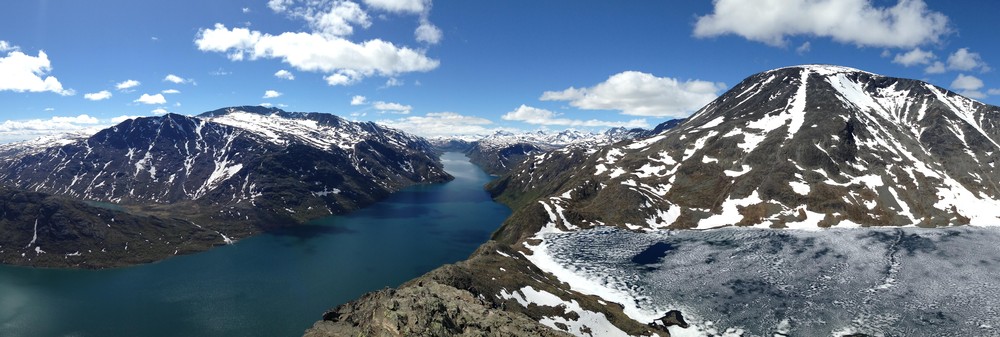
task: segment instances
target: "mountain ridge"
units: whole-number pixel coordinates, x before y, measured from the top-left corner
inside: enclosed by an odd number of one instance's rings
[[[515,212],[468,260],[441,267],[402,286],[411,293],[431,282],[470,292],[488,305],[523,314],[553,329],[581,336],[599,330],[611,335],[696,335],[724,333],[679,326],[648,326],[653,317],[636,307],[642,294],[626,294],[611,288],[619,279],[592,280],[556,263],[548,249],[550,239],[597,227],[621,227],[630,233],[670,235],[672,230],[734,226],[817,230],[825,227],[1000,225],[996,162],[1000,147],[1000,108],[986,105],[920,81],[894,78],[839,66],[807,65],[779,68],[750,76],[680,124],[649,137],[621,142],[595,149],[564,148],[533,155],[488,186],[495,199],[510,206]],[[350,311],[367,301],[362,299],[334,309],[330,313],[361,315],[375,313]],[[325,326],[345,324],[336,316],[326,316],[309,331],[317,332]],[[362,325],[356,328],[379,332],[379,327]],[[604,236],[595,233],[590,240],[603,240]]]
[[[254,107],[233,107],[212,111],[197,117],[174,114],[130,119],[86,137],[32,148],[33,143],[9,146],[8,156],[0,157],[0,177],[12,190],[36,192],[90,202],[111,203],[139,216],[182,219],[218,233],[218,242],[225,243],[277,227],[293,225],[328,215],[345,213],[373,203],[406,186],[451,180],[433,150],[424,139],[371,123],[352,122],[331,114],[317,113],[290,113],[276,108]],[[117,243],[88,239],[95,248]],[[89,266],[99,266],[99,262],[89,260]],[[191,225],[181,221],[177,228]],[[14,242],[0,242],[5,247]]]

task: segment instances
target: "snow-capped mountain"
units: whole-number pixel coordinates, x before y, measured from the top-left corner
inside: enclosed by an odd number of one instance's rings
[[[261,107],[234,107],[217,110],[193,117],[174,114],[128,120],[85,138],[69,139],[38,147],[25,142],[0,158],[0,179],[11,188],[68,197],[80,200],[112,203],[149,212],[184,218],[207,227],[239,224],[240,238],[267,227],[292,224],[331,214],[340,214],[372,203],[399,189],[416,183],[439,182],[450,179],[428,143],[421,138],[371,123],[351,122],[330,114],[318,113],[296,113]]]
[[[504,179],[505,190],[522,191],[537,188],[550,188],[543,193],[553,197],[540,202],[547,210],[556,207],[587,221],[570,224],[564,220],[552,221],[568,228],[602,223],[634,228],[710,228],[724,226],[746,226],[807,228],[839,226],[892,226],[1000,225],[1000,172],[995,168],[1000,155],[1000,109],[920,81],[887,77],[846,67],[811,65],[777,69],[751,76],[675,128],[660,135],[604,148],[583,159],[572,150],[536,156]],[[575,161],[577,169],[558,171],[548,168],[547,163],[556,162],[561,169],[567,160]],[[620,212],[597,212],[592,205],[621,204]],[[543,187],[536,178],[544,175],[548,178]]]
[[[888,319],[889,324],[874,323],[868,318],[896,316],[895,310],[855,311],[853,303],[871,306],[873,293],[884,298],[938,296],[935,292],[912,294],[924,283],[896,284],[901,281],[925,280],[939,269],[933,263],[961,266],[976,253],[941,257],[934,245],[953,236],[968,240],[968,232],[871,229],[866,231],[794,232],[787,234],[770,230],[732,230],[681,232],[654,229],[712,228],[730,226],[813,229],[826,227],[1000,225],[1000,169],[1000,107],[986,105],[921,81],[888,77],[846,67],[809,65],[774,69],[749,77],[680,124],[653,135],[595,148],[567,147],[531,156],[487,188],[515,211],[502,227],[466,261],[439,269],[406,284],[399,294],[416,292],[441,283],[471,292],[468,303],[520,313],[554,329],[575,335],[630,336],[660,334],[695,336],[792,335],[797,331],[827,331],[836,336],[863,335],[854,332],[913,325],[918,333],[928,320]],[[946,290],[959,303],[980,297],[981,277],[964,275]],[[691,309],[707,301],[719,304],[714,314],[736,326],[715,326]],[[795,297],[811,308],[818,299],[835,304],[816,315],[788,311]],[[749,303],[761,306],[769,320],[737,321]],[[900,261],[899,254],[913,255],[920,250],[927,264]],[[678,281],[702,292],[671,291],[671,300],[664,290],[678,288]],[[788,268],[809,267],[815,279],[797,280],[805,274]],[[327,321],[344,325],[345,306]],[[924,311],[927,301],[920,303],[897,312]],[[945,318],[963,310],[951,308],[936,313]],[[768,270],[757,273],[736,272],[749,266]],[[670,262],[640,262],[644,259],[656,260],[671,253]],[[837,310],[836,320],[824,321],[823,314]],[[690,326],[675,308],[693,315]],[[950,287],[971,290],[957,297]],[[976,310],[975,317],[992,317],[991,313]],[[937,328],[961,324],[956,319]],[[369,318],[373,313],[349,313]]]
[[[443,139],[436,141],[435,145],[439,148],[457,149],[465,145],[464,151],[474,163],[478,165],[490,174],[504,174],[521,162],[528,156],[566,147],[595,147],[644,136],[649,134],[650,130],[620,128],[607,129],[602,132],[586,132],[575,130],[566,130],[558,132],[537,131],[517,133],[506,131],[498,131],[490,135],[482,136],[470,142],[468,136],[457,139]]]

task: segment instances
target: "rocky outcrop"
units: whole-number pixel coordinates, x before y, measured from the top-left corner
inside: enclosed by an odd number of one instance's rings
[[[469,292],[433,281],[419,281],[414,284],[396,289],[387,289],[367,294],[359,300],[338,307],[324,314],[323,318],[304,334],[308,337],[335,336],[382,336],[389,337],[418,336],[526,336],[554,337],[573,336],[567,333],[555,331],[523,315],[493,307]]]

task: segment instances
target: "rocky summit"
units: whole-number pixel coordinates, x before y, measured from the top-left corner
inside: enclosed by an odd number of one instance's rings
[[[43,193],[81,201],[98,202],[139,215],[184,219],[178,230],[189,231],[190,227],[211,229],[219,245],[274,227],[291,225],[331,214],[341,214],[375,202],[404,187],[414,184],[446,181],[452,178],[443,169],[429,143],[421,138],[372,123],[351,122],[331,114],[287,112],[273,108],[244,106],[219,109],[194,117],[173,114],[128,120],[87,137],[75,135],[44,143],[36,141],[9,145],[0,150],[0,177],[10,189]],[[128,236],[109,240],[90,238],[89,250],[99,250],[111,246],[124,246]],[[26,244],[15,240],[23,235],[10,234],[0,245],[10,247]],[[76,253],[67,247],[51,245],[50,252],[60,254]],[[39,260],[17,259],[7,263],[30,264]],[[55,238],[42,235],[35,241],[45,243]],[[41,219],[38,226],[43,229],[53,225]]]

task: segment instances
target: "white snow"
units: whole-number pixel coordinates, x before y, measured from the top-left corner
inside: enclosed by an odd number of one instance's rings
[[[529,285],[511,293],[501,290],[500,297],[506,299],[513,299],[526,308],[530,304],[551,307],[562,307],[566,314],[574,312],[580,316],[578,320],[569,320],[560,316],[551,316],[542,318],[539,322],[544,325],[560,330],[556,323],[566,324],[568,331],[578,336],[584,336],[584,331],[589,329],[594,336],[618,336],[625,337],[630,336],[615,326],[602,314],[583,309],[576,300],[566,301],[551,293],[541,290],[537,290]]]

